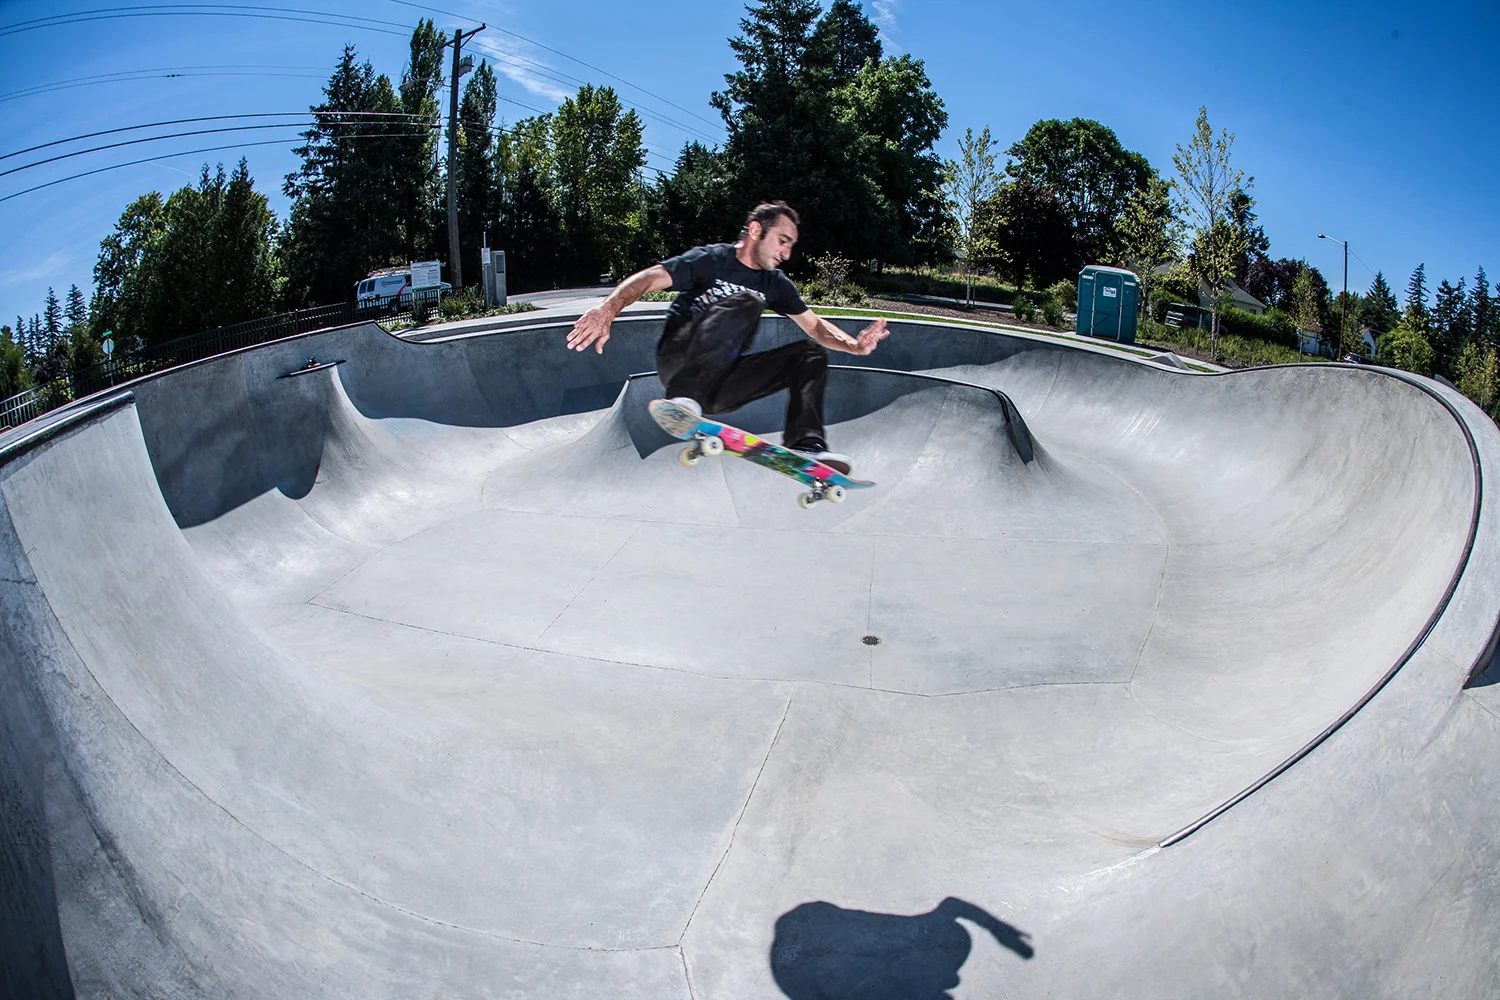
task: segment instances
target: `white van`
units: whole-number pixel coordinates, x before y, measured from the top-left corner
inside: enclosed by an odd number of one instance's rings
[[[411,273],[409,268],[394,268],[371,272],[367,278],[356,283],[356,302],[361,306],[389,305],[398,300],[401,307],[409,305],[411,297]],[[445,295],[451,292],[451,285],[444,281],[440,286],[440,293]]]

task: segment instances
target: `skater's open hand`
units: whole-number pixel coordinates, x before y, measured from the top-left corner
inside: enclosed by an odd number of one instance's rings
[[[858,336],[850,353],[863,356],[868,355],[874,351],[881,340],[885,339],[890,333],[886,319],[880,318],[865,328]]]
[[[605,305],[601,304],[584,313],[577,321],[567,337],[567,347],[577,351],[583,351],[593,344],[597,353],[602,354],[603,348],[609,339],[614,312]]]

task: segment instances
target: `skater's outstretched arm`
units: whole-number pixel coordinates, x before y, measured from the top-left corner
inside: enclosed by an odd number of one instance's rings
[[[810,337],[827,348],[862,356],[872,353],[880,341],[889,335],[886,319],[880,318],[869,325],[856,337],[850,336],[828,321],[817,316],[811,309],[789,317]]]
[[[581,352],[592,345],[599,354],[610,337],[611,324],[622,309],[640,299],[646,292],[670,288],[674,280],[665,268],[658,264],[638,272],[621,282],[601,304],[584,313],[575,324],[567,338],[567,347]]]

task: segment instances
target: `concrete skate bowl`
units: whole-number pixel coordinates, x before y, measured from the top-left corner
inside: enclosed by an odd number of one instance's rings
[[[1301,366],[1217,375],[1184,373],[1073,342],[940,324],[899,323],[879,353],[830,374],[829,437],[879,487],[801,511],[794,483],[732,458],[684,469],[644,415],[659,314],[620,322],[605,355],[567,353],[561,324],[410,345],[367,325],[306,336],[173,371],[0,438],[0,578],[6,987],[13,996],[718,998],[1494,995],[1500,714],[1486,671],[1500,603],[1494,476],[1500,433],[1462,397],[1431,381],[1364,368]],[[774,433],[781,403],[773,396],[730,419]],[[792,336],[789,323],[767,322],[761,347]],[[286,379],[310,357],[342,364]]]

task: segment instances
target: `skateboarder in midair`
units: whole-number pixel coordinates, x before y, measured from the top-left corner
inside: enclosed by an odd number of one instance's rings
[[[604,302],[582,315],[569,333],[566,345],[581,352],[592,345],[601,353],[610,336],[611,324],[620,311],[649,291],[671,289],[680,293],[672,304],[656,354],[658,374],[670,400],[700,416],[732,410],[785,388],[790,390],[783,440],[786,446],[847,474],[852,463],[848,457],[829,451],[821,415],[830,349],[868,356],[888,334],[886,319],[878,319],[853,338],[812,312],[779,266],[789,258],[799,235],[797,213],[783,201],[758,204],[748,215],[738,243],[700,246],[634,274],[619,284]],[[811,338],[768,351],[746,355],[767,306],[793,320]]]

